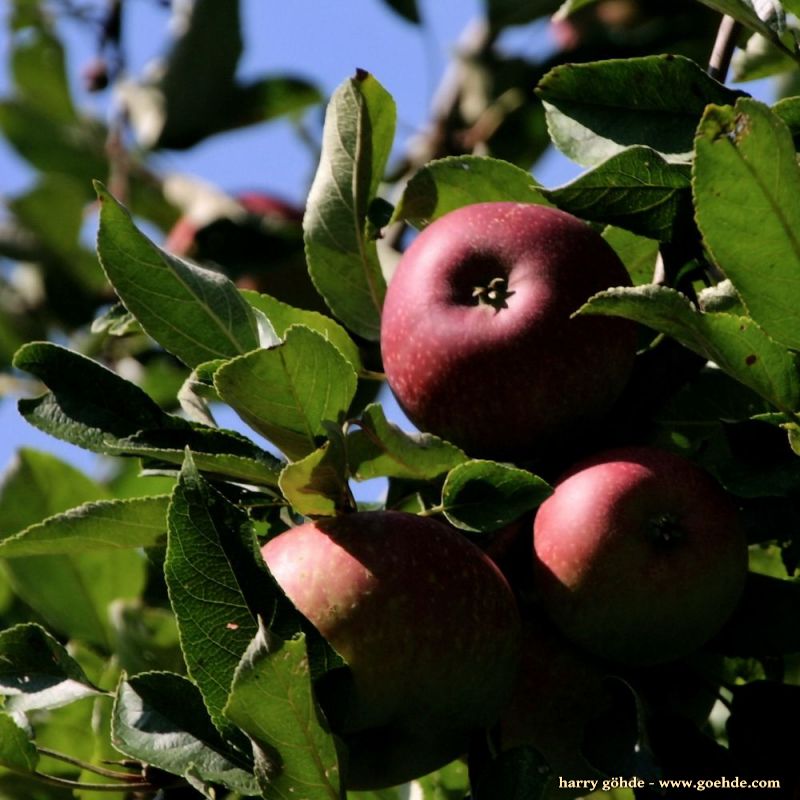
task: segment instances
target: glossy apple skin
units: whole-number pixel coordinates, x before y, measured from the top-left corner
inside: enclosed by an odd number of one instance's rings
[[[607,413],[627,382],[634,357],[635,327],[621,318],[587,317],[569,318],[591,295],[607,288],[631,283],[615,252],[587,224],[568,214],[545,206],[502,202],[470,205],[446,214],[427,227],[403,255],[390,282],[383,307],[381,345],[385,373],[398,402],[415,425],[458,444],[471,454],[494,458],[529,458],[578,427]],[[498,277],[506,280],[509,293],[504,308],[477,302],[472,291]]]
[[[298,610],[303,613],[350,666],[354,688],[340,734],[349,748],[348,787],[354,789],[380,788],[402,783],[438,768],[467,751],[471,734],[494,723],[509,698],[517,665],[520,633],[519,613],[511,589],[495,564],[461,534],[437,521],[405,513],[388,511],[360,513],[303,524],[269,541],[261,550],[270,571]]]
[[[747,570],[747,543],[733,501],[708,474],[684,458],[656,448],[632,447],[601,453],[580,464],[556,484],[554,493],[541,505],[534,520],[534,576],[539,596],[551,619],[570,640],[598,656],[627,664],[653,664],[673,660],[694,651],[716,634],[735,607],[743,589]]]

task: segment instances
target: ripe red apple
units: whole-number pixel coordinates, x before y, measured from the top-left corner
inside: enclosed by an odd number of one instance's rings
[[[600,780],[605,777],[591,765],[582,752],[589,722],[611,708],[611,698],[604,680],[607,670],[604,665],[578,649],[556,631],[548,621],[534,615],[524,620],[520,666],[512,697],[499,722],[499,743],[502,751],[521,746],[534,747],[544,758],[551,769],[545,797],[564,800],[588,794],[588,791],[564,788],[558,789],[559,777],[569,781]]]
[[[426,228],[403,255],[390,283],[383,308],[381,347],[386,377],[402,408],[417,426],[460,445],[471,454],[497,458],[535,456],[538,448],[547,447],[582,423],[599,418],[608,411],[627,382],[634,354],[634,325],[620,318],[570,317],[591,295],[608,287],[631,284],[628,275],[613,250],[587,224],[566,213],[544,206],[503,202],[471,205],[446,214]]]
[[[574,467],[556,486],[553,494],[540,506],[534,521],[534,573],[541,601],[552,619],[567,637],[590,652],[609,659],[630,664],[649,664],[673,660],[697,649],[720,629],[740,598],[747,572],[747,544],[733,501],[705,471],[680,456],[651,447],[633,447],[604,452]]]
[[[303,524],[273,538],[261,549],[268,567],[293,604],[349,664],[354,685],[341,729],[336,731],[350,747],[346,784],[351,788],[380,788],[405,782],[440,767],[466,751],[472,734],[494,723],[511,693],[518,657],[520,625],[516,603],[507,582],[493,562],[461,534],[439,522],[407,513],[386,511],[359,513]]]

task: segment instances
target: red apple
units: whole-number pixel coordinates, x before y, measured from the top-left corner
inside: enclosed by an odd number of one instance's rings
[[[551,445],[579,425],[598,418],[608,411],[627,382],[634,354],[634,325],[620,318],[570,317],[591,295],[609,287],[631,283],[615,252],[587,224],[566,213],[544,206],[503,202],[471,205],[448,213],[426,228],[403,255],[390,283],[383,308],[381,347],[386,377],[402,408],[417,426],[460,445],[471,454],[499,458],[536,455],[537,449]]]
[[[268,567],[289,598],[349,665],[354,686],[339,734],[350,748],[346,782],[350,788],[380,788],[405,782],[440,767],[466,751],[472,734],[494,723],[510,695],[518,657],[520,625],[516,603],[507,582],[493,562],[461,534],[439,522],[407,513],[386,511],[358,513],[304,524],[273,538],[261,549]]]
[[[630,664],[650,664],[672,660],[696,650],[719,630],[734,608],[743,589],[747,568],[747,544],[733,501],[705,471],[680,456],[651,447],[632,447],[605,452],[580,464],[558,482],[552,495],[540,506],[534,521],[534,574],[541,600],[551,618],[567,637],[590,652],[609,659]]]
[[[601,780],[604,776],[591,765],[582,752],[588,725],[593,719],[611,709],[611,698],[604,680],[608,669],[562,637],[547,621],[535,616],[524,621],[520,666],[512,697],[498,725],[501,749],[506,750],[521,746],[534,747],[544,758],[551,769],[545,798],[575,798],[589,791],[559,788],[559,777],[570,781]]]

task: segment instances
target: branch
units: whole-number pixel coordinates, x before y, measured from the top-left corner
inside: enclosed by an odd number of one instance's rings
[[[722,19],[712,51],[707,72],[713,78],[723,83],[725,82],[740,29],[740,25],[731,16],[725,15]]]

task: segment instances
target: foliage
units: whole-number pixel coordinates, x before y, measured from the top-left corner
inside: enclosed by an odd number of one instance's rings
[[[381,477],[389,486],[379,505],[443,518],[495,557],[514,582],[528,553],[506,537],[528,523],[565,464],[487,462],[427,432],[401,431],[382,404],[379,341],[383,293],[410,232],[463,205],[498,200],[554,205],[595,225],[624,261],[634,286],[600,292],[575,313],[626,317],[640,324],[640,347],[629,388],[612,416],[568,446],[584,453],[609,440],[663,445],[703,465],[735,496],[751,542],[751,576],[740,606],[709,650],[720,655],[715,670],[701,672],[718,700],[711,721],[677,721],[620,669],[613,713],[593,721],[584,754],[608,777],[686,778],[731,776],[779,778],[788,799],[800,784],[794,748],[777,731],[799,706],[800,522],[800,165],[800,97],[789,95],[770,105],[709,76],[704,65],[721,12],[738,22],[737,76],[775,75],[798,87],[798,2],[684,0],[661,12],[645,2],[485,2],[486,24],[456,61],[456,91],[444,92],[421,144],[398,156],[395,101],[376,76],[362,69],[343,80],[326,105],[324,129],[305,112],[323,108],[321,90],[298,74],[237,78],[243,49],[238,2],[175,4],[181,23],[160,71],[133,80],[118,67],[124,52],[117,3],[102,12],[101,65],[92,90],[113,84],[125,113],[107,123],[82,112],[71,94],[58,14],[75,13],[74,4],[14,0],[8,13],[12,91],[0,101],[0,133],[36,176],[30,188],[8,199],[0,230],[0,383],[28,424],[110,460],[106,477],[93,480],[46,452],[20,450],[0,486],[0,798],[90,796],[85,784],[104,784],[113,797],[226,798],[400,800],[399,789],[345,793],[347,755],[327,720],[323,683],[343,663],[314,637],[266,571],[257,547],[301,519],[353,513],[359,482]],[[197,225],[191,253],[170,251],[163,238],[183,213],[173,178],[158,174],[159,155],[282,116],[319,145],[319,162],[302,219],[285,212],[260,217],[220,191],[204,195],[215,214]],[[418,780],[416,789],[425,800],[545,798],[547,763],[530,747],[502,752],[479,734],[469,758]],[[538,62],[506,54],[502,35],[509,27],[551,20],[564,46]],[[529,171],[550,142],[587,170],[564,187],[541,187]],[[384,0],[410,26],[425,26],[424,3]],[[213,413],[225,404],[253,434],[218,428]],[[96,256],[85,243],[84,213],[98,211]],[[223,235],[213,259],[205,256],[216,224]],[[530,588],[514,586],[527,614]]]

